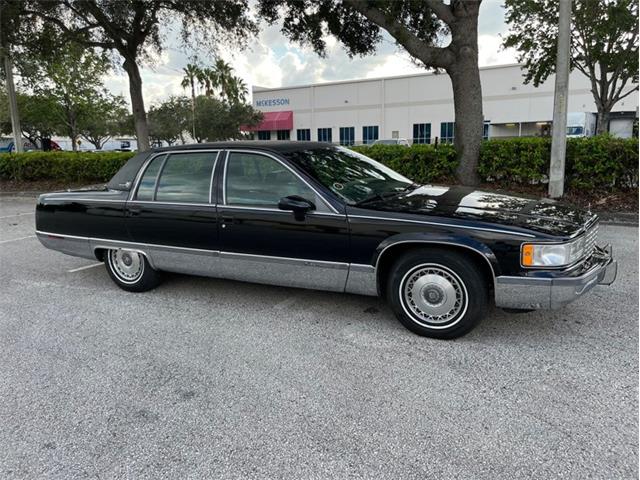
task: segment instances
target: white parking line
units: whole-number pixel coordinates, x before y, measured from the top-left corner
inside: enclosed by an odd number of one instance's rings
[[[24,212],[26,213],[11,214],[13,215],[0,216],[0,219],[10,218],[12,217],[28,215],[34,215],[34,212]]]
[[[95,263],[97,264],[93,264],[85,266],[70,270],[68,270],[68,273],[73,273],[91,268],[103,265],[103,263]]]
[[[35,235],[31,235],[29,236],[21,237],[19,238],[11,239],[0,241],[0,244],[2,244],[16,241],[23,240],[36,237]]]

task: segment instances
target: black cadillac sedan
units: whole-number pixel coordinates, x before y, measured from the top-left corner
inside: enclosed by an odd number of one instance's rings
[[[342,147],[312,142],[229,142],[170,147],[140,153],[130,159],[104,188],[40,195],[37,205],[36,226],[38,239],[46,247],[72,255],[103,261],[112,280],[123,289],[140,293],[158,286],[163,271],[218,277],[285,286],[384,296],[401,323],[416,334],[440,338],[456,338],[468,332],[485,316],[491,304],[510,310],[559,308],[576,299],[596,285],[613,283],[617,269],[610,247],[597,246],[598,216],[546,200],[534,200],[485,192],[462,187],[419,185],[372,159]]]

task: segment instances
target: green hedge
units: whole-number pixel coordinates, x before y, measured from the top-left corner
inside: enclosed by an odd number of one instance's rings
[[[128,152],[41,152],[37,151],[18,154],[0,154],[0,178],[9,180],[24,181],[50,180],[65,182],[107,182],[134,153]]]
[[[599,191],[623,190],[638,187],[638,139],[620,139],[605,135],[591,138],[568,139],[567,148],[566,171],[568,189]],[[133,154],[129,152],[29,152],[21,154],[0,154],[0,178],[20,181],[49,180],[65,182],[107,182]],[[493,182],[503,187],[518,185],[544,184],[548,176],[551,141],[547,138],[524,137],[508,139],[494,139],[482,142],[479,165],[480,177],[486,182]],[[352,148],[377,160],[419,183],[453,182],[457,164],[455,148],[451,145],[442,144],[437,146],[429,145],[414,145],[409,147],[390,145],[360,146]]]
[[[638,139],[621,139],[604,135],[595,137],[568,139],[567,144],[566,171],[568,189],[601,191],[624,190],[638,186]],[[496,183],[502,187],[521,185],[544,184],[548,178],[551,143],[549,138],[524,137],[504,139],[491,139],[482,143],[478,170],[483,181]],[[454,147],[445,144],[436,146],[430,145],[414,145],[409,147],[390,145],[360,146],[352,148],[377,160],[419,183],[452,182],[457,164]]]

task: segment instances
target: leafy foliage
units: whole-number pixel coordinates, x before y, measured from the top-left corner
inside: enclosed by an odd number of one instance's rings
[[[574,191],[586,190],[607,192],[638,187],[638,139],[621,139],[604,135],[595,137],[567,139],[566,176],[568,188]],[[494,183],[505,188],[521,185],[539,185],[544,191],[548,177],[551,142],[549,138],[524,137],[508,139],[494,139],[483,142],[480,155],[479,171],[482,181]],[[353,149],[384,163],[400,173],[419,183],[442,182],[451,183],[457,162],[454,147],[450,145],[415,145],[408,147],[390,145],[377,145],[370,147],[352,147]]]
[[[55,33],[54,38],[78,43],[88,48],[98,47],[104,50],[117,52],[123,59],[123,67],[129,76],[131,100],[139,146],[143,151],[149,147],[148,129],[139,64],[148,62],[163,50],[165,35],[162,28],[166,22],[179,22],[181,28],[180,33],[184,44],[198,43],[215,49],[215,42],[228,41],[240,46],[245,42],[247,37],[258,29],[249,15],[248,0],[218,0],[214,2],[204,2],[200,0],[125,0],[115,1],[93,0],[25,0],[25,7],[22,11],[23,24],[42,26],[41,30],[49,29]]]
[[[165,101],[151,107],[148,116],[150,132],[150,137],[157,142],[165,142],[171,145],[181,138],[185,132],[190,130],[191,102],[189,98],[182,96],[171,96]]]
[[[638,2],[634,0],[573,0],[572,13],[571,68],[581,71],[591,81],[591,89],[599,114],[599,131],[604,132],[607,126],[609,113],[615,103],[639,89],[629,84],[638,82]],[[511,30],[504,40],[504,47],[515,47],[519,52],[518,60],[526,65],[525,82],[531,82],[537,86],[554,73],[557,48],[556,42],[558,25],[558,0],[505,0],[506,18]]]
[[[312,47],[319,55],[325,56],[327,38],[331,35],[340,41],[350,56],[374,53],[383,38],[382,31],[386,31],[397,43],[409,53],[415,62],[429,69],[444,70],[451,78],[454,95],[456,130],[455,143],[460,160],[456,172],[459,182],[474,185],[478,180],[476,170],[482,134],[482,99],[478,62],[478,17],[480,0],[451,0],[447,3],[441,0],[259,0],[259,15],[271,24],[281,19],[281,32],[293,41]]]
[[[262,119],[262,113],[254,109],[251,105],[238,103],[231,104],[212,97],[200,96],[196,102],[197,107],[195,114],[195,132],[198,142],[205,140],[211,141],[241,138],[239,127],[243,125],[252,126],[259,124]]]
[[[50,180],[69,182],[107,182],[135,153],[127,152],[103,152],[99,153],[79,152],[29,152],[18,154],[0,154],[0,178],[8,180],[25,181]]]

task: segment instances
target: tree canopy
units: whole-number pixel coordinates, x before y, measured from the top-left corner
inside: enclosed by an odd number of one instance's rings
[[[638,89],[638,2],[634,0],[574,0],[572,8],[572,30],[570,68],[582,72],[590,81],[591,89],[598,112],[598,130],[601,134],[606,130],[610,112],[615,104]],[[557,48],[558,15],[557,0],[505,0],[506,20],[510,29],[504,40],[504,47],[514,47],[519,51],[518,60],[525,65],[525,82],[532,83],[537,86],[554,73]]]
[[[325,55],[327,34],[333,35],[342,43],[349,55],[364,55],[374,53],[383,38],[382,31],[386,32],[420,64],[426,68],[446,71],[452,81],[456,125],[454,142],[459,155],[458,180],[466,184],[478,184],[477,166],[483,127],[482,98],[478,64],[478,41],[477,28],[480,0],[451,0],[448,4],[441,0],[299,0],[294,2],[287,0],[259,0],[260,15],[272,24],[281,20],[281,32],[292,40],[311,47],[320,55]]]
[[[248,36],[256,31],[256,25],[248,15],[248,0],[218,0],[214,2],[195,0],[25,0],[25,6],[21,12],[30,25],[41,25],[56,32],[61,40],[75,42],[88,47],[117,52],[123,59],[122,65],[129,78],[131,101],[139,148],[143,150],[149,148],[149,138],[140,71],[140,64],[151,61],[164,47],[164,30],[169,20],[180,24],[182,41],[186,44],[196,41],[201,44],[209,44],[213,49],[217,41],[231,41],[241,46]]]

